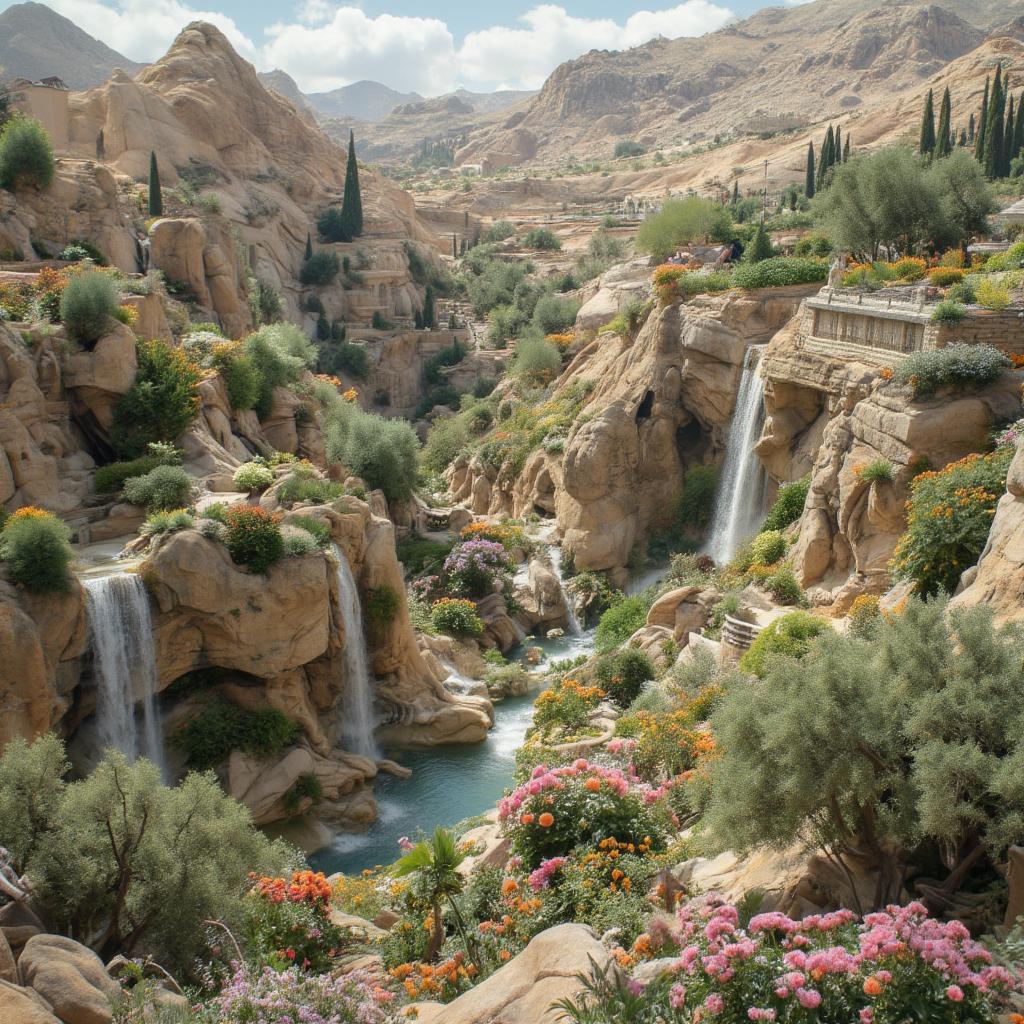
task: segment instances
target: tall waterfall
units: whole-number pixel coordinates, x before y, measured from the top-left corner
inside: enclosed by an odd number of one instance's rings
[[[553,571],[558,579],[566,611],[568,628],[571,635],[577,637],[581,636],[583,631],[576,615],[571,596],[566,589],[562,569],[562,551],[559,545],[551,545],[549,549]]]
[[[342,706],[342,737],[345,748],[351,752],[376,759],[380,754],[374,738],[376,723],[374,708],[374,684],[370,669],[364,631],[360,597],[349,563],[343,552],[335,544],[334,553],[338,566],[339,597],[345,633],[345,653],[346,682]]]
[[[764,424],[764,397],[760,369],[760,356],[764,346],[751,346],[746,351],[740,385],[728,435],[726,453],[719,482],[707,551],[718,563],[728,562],[743,541],[755,534],[763,517],[767,479],[764,468],[754,451]]]
[[[162,777],[167,780],[162,732],[156,699],[157,669],[148,596],[142,579],[133,573],[117,574],[82,580],[87,596],[87,610],[98,695],[96,714],[98,737],[103,748],[115,747],[131,760],[141,755],[147,757],[160,769]],[[136,700],[142,703],[143,716],[141,737],[135,711]]]

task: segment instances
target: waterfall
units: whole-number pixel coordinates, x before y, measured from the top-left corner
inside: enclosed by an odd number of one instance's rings
[[[565,588],[562,570],[562,549],[556,545],[552,545],[549,549],[552,567],[558,579],[567,616],[567,623],[570,634],[576,637],[581,636],[583,631],[576,615],[571,596]]]
[[[374,737],[376,722],[374,707],[374,683],[370,669],[364,631],[360,597],[349,563],[343,552],[335,544],[334,554],[338,567],[339,598],[345,633],[345,657],[346,678],[342,709],[342,738],[345,749],[357,754],[375,759],[380,755]]]
[[[133,572],[82,580],[87,597],[87,611],[98,696],[96,715],[98,737],[103,748],[115,747],[131,761],[141,755],[153,761],[167,782],[167,775],[158,705],[156,701],[157,669],[148,596],[142,579]],[[143,730],[140,738],[135,709],[137,698],[143,705]]]
[[[764,418],[764,397],[759,368],[762,346],[751,346],[746,351],[740,385],[729,430],[725,457],[718,486],[707,552],[720,564],[727,562],[734,554],[743,541],[755,534],[763,516],[767,479],[765,471],[754,450],[762,430]]]

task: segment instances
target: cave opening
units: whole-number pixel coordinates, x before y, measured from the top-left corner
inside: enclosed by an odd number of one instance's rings
[[[638,423],[650,417],[653,409],[654,399],[654,391],[648,390],[637,409],[635,419]]]

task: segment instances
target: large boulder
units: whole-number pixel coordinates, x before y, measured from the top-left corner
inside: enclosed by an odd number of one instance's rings
[[[88,948],[64,936],[46,934],[35,936],[28,941],[19,960],[19,968],[23,982],[35,990],[52,1008],[55,1015],[66,1024],[108,1024],[112,1019],[112,1002],[119,995],[120,987],[107,973],[100,958]]]
[[[553,1002],[577,995],[581,987],[577,975],[589,973],[592,964],[603,970],[609,962],[609,953],[590,928],[576,924],[563,924],[539,933],[528,945],[525,950],[494,974],[446,1006],[430,1003],[415,1004],[420,1024],[555,1024],[559,1019],[559,1012],[552,1009]]]
[[[59,1019],[50,1012],[44,1000],[31,988],[24,988],[0,980],[0,1020],[5,1024],[59,1024]]]

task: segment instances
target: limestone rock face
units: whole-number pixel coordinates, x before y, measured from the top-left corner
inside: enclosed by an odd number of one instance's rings
[[[107,973],[100,958],[85,946],[62,936],[46,934],[30,938],[19,959],[19,968],[23,981],[45,999],[57,1017],[66,1024],[108,1024],[112,1018],[111,1002],[120,993],[120,986]]]
[[[979,604],[990,605],[1000,620],[1015,620],[1024,616],[1024,447],[1019,447],[1008,472],[1006,494],[999,500],[986,546],[975,570],[969,571],[971,577],[964,590],[955,597],[952,603],[952,607],[967,607]]]
[[[77,351],[67,358],[65,385],[71,392],[73,406],[79,410],[79,414],[90,417],[102,432],[108,433],[113,422],[113,413],[117,400],[131,388],[137,372],[136,339],[134,332],[126,325],[116,324],[109,333],[99,340],[91,351]]]
[[[643,259],[612,268],[600,276],[597,289],[582,305],[576,319],[576,328],[581,331],[593,331],[613,320],[632,299],[644,300],[649,289],[650,273],[649,260]]]
[[[445,1006],[430,1003],[414,1004],[419,1010],[418,1020],[428,1024],[553,1024],[558,1018],[558,1011],[551,1010],[551,1003],[578,994],[581,985],[576,975],[589,973],[592,961],[602,970],[608,965],[609,954],[590,928],[575,924],[563,924],[542,932],[531,941],[524,951],[476,987]]]
[[[7,1024],[59,1024],[59,1019],[49,1012],[41,998],[31,989],[0,981],[0,1019]]]

